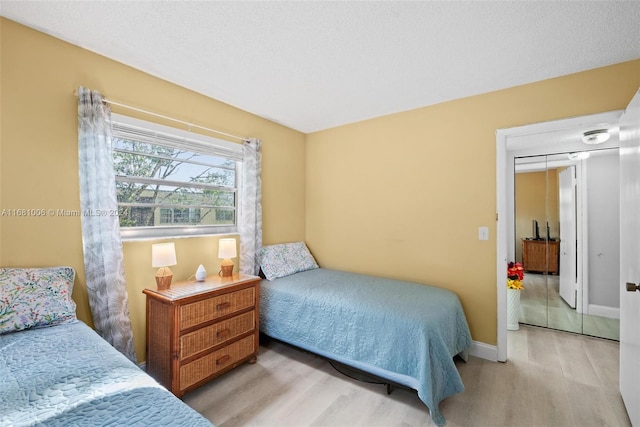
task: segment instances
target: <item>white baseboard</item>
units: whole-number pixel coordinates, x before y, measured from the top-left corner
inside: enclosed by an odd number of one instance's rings
[[[469,355],[480,358],[488,360],[497,362],[498,358],[497,346],[475,341],[473,341],[471,347],[469,351]]]
[[[588,306],[588,314],[593,315],[610,318],[616,319],[620,319],[620,309],[616,307],[605,306],[590,304]]]

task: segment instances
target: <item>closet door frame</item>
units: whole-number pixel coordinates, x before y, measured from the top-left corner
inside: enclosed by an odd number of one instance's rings
[[[607,124],[615,127],[616,132],[609,141],[599,145],[599,148],[618,148],[617,122],[624,110],[617,110],[601,113],[496,130],[496,157],[497,241],[496,271],[497,283],[497,332],[496,361],[507,361],[506,268],[509,259],[515,259],[514,179],[514,162],[516,157],[540,155],[586,150],[585,146],[577,135],[583,128]],[[573,133],[574,137],[568,138]]]

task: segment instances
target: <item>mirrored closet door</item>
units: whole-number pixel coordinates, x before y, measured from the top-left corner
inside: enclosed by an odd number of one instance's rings
[[[521,323],[557,329],[615,340],[619,340],[619,195],[618,148],[580,152],[517,158],[515,162],[515,236],[516,260],[522,262],[525,271],[524,284],[525,289],[521,291],[519,321]]]

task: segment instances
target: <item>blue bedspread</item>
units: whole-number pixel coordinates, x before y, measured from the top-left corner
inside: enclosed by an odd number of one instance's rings
[[[435,424],[442,425],[446,422],[439,410],[439,402],[449,396],[463,391],[464,387],[452,357],[463,352],[465,357],[472,342],[467,322],[458,297],[451,291],[425,285],[326,269],[314,269],[269,281],[261,281],[260,330],[269,336],[417,390],[418,395],[429,409]]]
[[[78,322],[0,335],[0,426],[163,426],[212,426],[207,420],[174,396],[100,337],[84,323]]]

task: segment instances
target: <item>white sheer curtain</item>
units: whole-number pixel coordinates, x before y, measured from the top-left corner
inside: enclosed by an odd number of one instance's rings
[[[261,141],[257,139],[250,139],[243,142],[242,193],[239,223],[240,241],[240,272],[246,274],[257,275],[260,270],[258,256],[262,246],[262,220],[261,197]]]
[[[131,360],[137,363],[130,321],[119,226],[118,209],[116,195],[112,153],[110,121],[110,111],[99,92],[80,87],[78,91],[78,133],[79,155],[80,193],[84,258],[86,281],[90,306],[96,331],[107,341]]]

